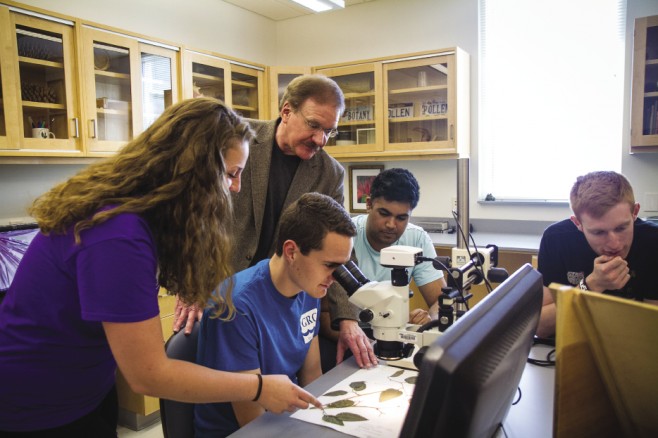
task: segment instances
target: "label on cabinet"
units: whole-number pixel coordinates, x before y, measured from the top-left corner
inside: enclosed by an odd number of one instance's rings
[[[413,117],[414,113],[414,103],[401,103],[399,104],[390,104],[388,110],[388,118],[394,118]]]
[[[373,106],[358,106],[353,108],[347,108],[341,118],[341,122],[361,121],[366,120],[373,120]]]
[[[428,116],[445,115],[447,112],[447,103],[444,101],[440,101],[432,100],[430,101],[426,101],[422,102],[421,107],[421,116]]]

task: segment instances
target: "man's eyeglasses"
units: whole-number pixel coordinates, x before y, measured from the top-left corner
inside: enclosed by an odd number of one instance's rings
[[[324,135],[328,138],[332,138],[336,136],[338,132],[336,128],[325,129],[316,122],[308,120],[301,112],[302,111],[297,111],[296,114],[299,114],[302,118],[307,126],[308,129],[314,132],[322,131]]]

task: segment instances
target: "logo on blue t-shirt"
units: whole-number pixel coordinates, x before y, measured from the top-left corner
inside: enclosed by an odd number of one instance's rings
[[[306,344],[310,343],[312,340],[314,335],[314,331],[317,323],[317,307],[305,313],[300,316],[300,326],[303,337]]]

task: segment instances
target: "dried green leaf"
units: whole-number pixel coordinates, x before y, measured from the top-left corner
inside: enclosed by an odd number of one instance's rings
[[[324,415],[322,418],[323,421],[341,426],[345,425],[344,424],[343,421],[338,418],[338,417],[331,415]]]
[[[396,389],[388,389],[386,390],[381,392],[380,395],[379,400],[380,402],[384,402],[400,396],[402,395],[402,392]]]
[[[351,382],[349,386],[356,391],[362,391],[366,389],[366,383],[363,381],[359,381],[355,382]]]
[[[357,414],[347,412],[343,412],[336,415],[336,417],[340,420],[344,422],[369,421],[368,420],[368,419],[364,417]]]
[[[417,380],[417,376],[412,376],[407,378],[406,377],[405,382],[406,382],[410,384],[414,384],[415,385]]]
[[[341,400],[325,405],[325,409],[334,408],[344,408],[354,406],[354,401],[345,399],[346,400]]]
[[[322,396],[332,397],[346,395],[347,393],[347,391],[341,390],[336,390],[338,391],[333,391],[325,394]]]
[[[400,370],[394,373],[394,374],[389,377],[394,378],[398,377],[404,373],[404,370]]]

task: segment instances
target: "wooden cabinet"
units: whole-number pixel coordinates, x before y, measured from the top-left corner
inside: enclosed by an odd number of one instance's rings
[[[279,106],[285,90],[289,83],[295,78],[302,75],[311,73],[311,67],[283,67],[275,66],[269,68],[268,80],[269,84],[269,109],[270,119],[275,119],[279,117]]]
[[[0,4],[0,157],[83,157],[106,156],[114,153],[154,121],[167,106],[180,99],[179,60],[179,48],[104,29],[57,15],[51,17],[42,12]]]
[[[230,72],[230,65],[228,61],[212,55],[190,50],[185,50],[183,57],[183,98],[190,98],[204,96],[213,97],[221,100],[226,101],[226,96],[230,94],[229,84],[226,79],[228,70]]]
[[[631,133],[631,152],[658,152],[658,16],[642,17],[635,20],[633,71],[632,100]]]
[[[180,100],[180,49],[175,47],[169,48],[143,42],[139,43],[141,75],[141,86],[142,130],[147,129],[164,111],[168,107]]]
[[[113,154],[156,120],[166,107],[179,100],[179,50],[175,47],[168,48],[156,43],[90,26],[84,25],[82,29],[83,41],[82,49],[85,109],[83,130],[86,140],[87,156],[104,156]]]
[[[345,93],[346,109],[339,122],[337,137],[329,140],[326,151],[342,161],[374,161],[461,157],[469,153],[469,56],[459,48],[418,53],[316,67],[271,67],[266,77],[266,67],[212,53],[180,48],[83,21],[56,15],[52,19],[41,10],[36,11],[0,5],[0,156],[19,156],[100,157],[112,155],[146,128],[170,105],[178,100],[202,95],[216,97],[245,117],[258,119],[278,116],[278,105],[284,89],[294,77],[314,71],[333,77]],[[32,124],[49,130],[32,131]]]
[[[334,157],[344,156],[367,155],[375,153],[380,153],[384,150],[383,117],[384,107],[382,103],[382,65],[379,61],[361,64],[318,69],[317,72],[332,78],[339,85],[345,96],[345,110],[339,122],[337,136],[329,140],[325,150]]]
[[[107,155],[115,152],[133,138],[136,133],[141,131],[140,69],[138,41],[113,32],[107,32],[100,29],[84,26],[82,30],[83,40],[83,57],[84,79],[83,86],[86,110],[83,130],[86,140],[88,153],[93,156]]]
[[[455,48],[442,51],[418,53],[343,65],[317,67],[315,71],[333,78],[341,87],[346,97],[346,111],[339,124],[339,135],[327,145],[327,151],[336,158],[346,161],[439,158],[453,158],[468,155],[470,146],[469,99],[469,56],[461,49]]]
[[[74,23],[63,20],[54,21],[29,15],[0,6],[0,72],[2,84],[2,92],[0,96],[0,155],[29,156],[83,156],[83,147],[79,133],[80,108],[77,87],[78,80],[75,47]]]
[[[251,65],[222,58],[214,54],[186,49],[183,58],[183,98],[190,98],[202,96],[214,97],[223,101],[241,115],[245,117],[259,119],[267,116],[267,101],[265,95],[265,68],[261,66]]]
[[[386,87],[384,104],[388,112],[385,118],[386,145],[385,151],[426,151],[433,150],[445,153],[457,153],[456,106],[457,106],[455,72],[455,54],[388,63],[384,64],[384,75]]]
[[[231,64],[231,98],[227,103],[238,113],[244,117],[255,119],[265,118],[267,115],[267,102],[264,92],[264,84],[265,72],[264,68],[254,68],[241,65],[235,65]]]

